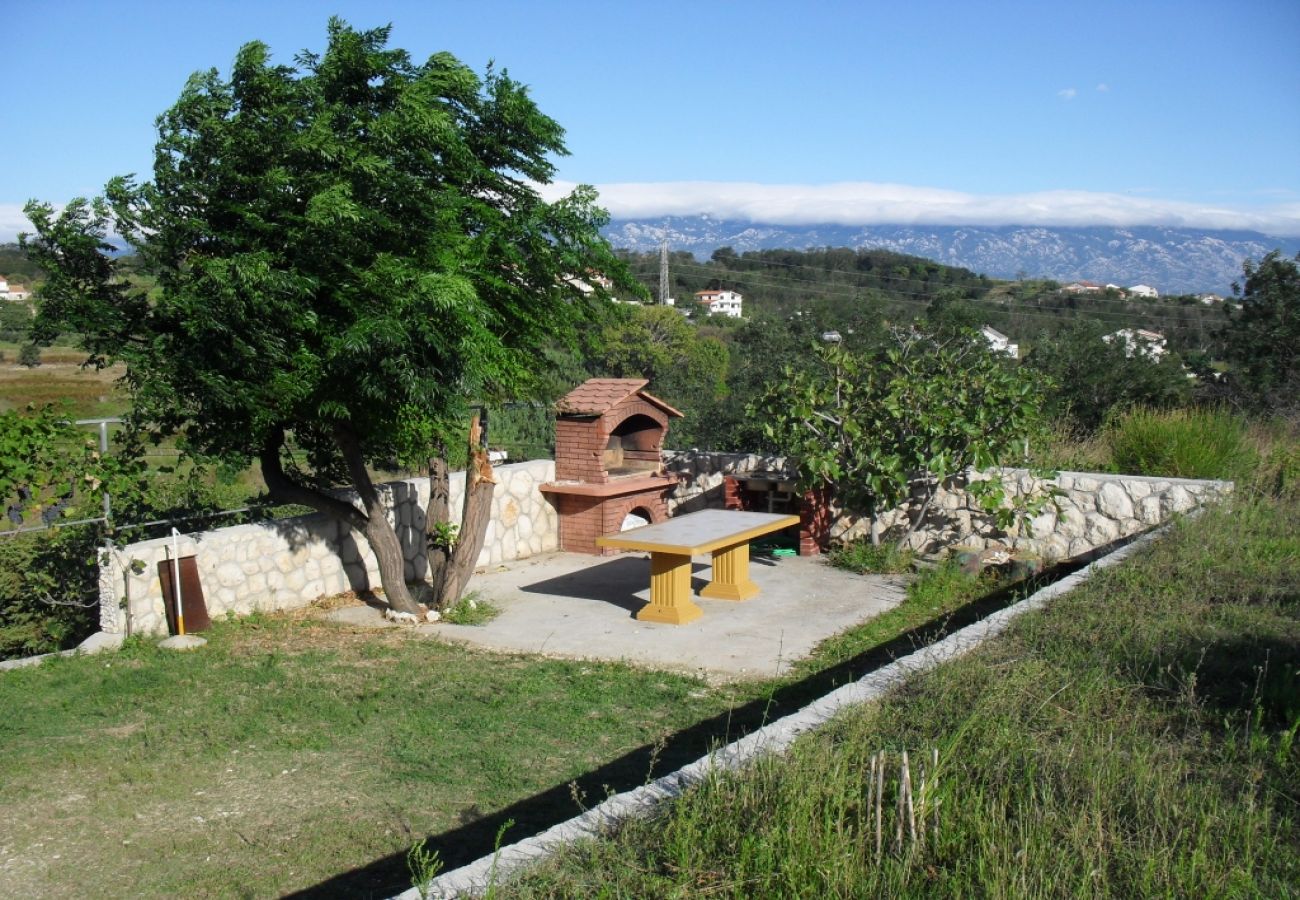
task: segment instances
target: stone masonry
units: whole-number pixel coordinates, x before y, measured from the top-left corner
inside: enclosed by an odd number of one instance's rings
[[[926,521],[911,538],[912,548],[931,553],[951,546],[1012,549],[1051,560],[1072,557],[1139,532],[1232,491],[1232,482],[1093,473],[1062,472],[1052,479],[1040,479],[1026,470],[1006,469],[968,475],[968,480],[956,479],[938,491]],[[725,507],[725,477],[753,471],[779,471],[787,465],[784,456],[693,451],[665,452],[665,467],[680,480],[668,503],[672,514],[706,508]],[[1055,494],[1025,527],[1002,531],[966,487],[970,480],[994,478],[1003,477],[1012,496],[1044,496],[1054,488]],[[840,513],[828,534],[828,541],[848,540],[868,534],[869,522]],[[916,508],[910,504],[880,517],[885,535],[899,535]]]
[[[195,555],[207,606],[211,617],[301,607],[324,595],[379,587],[378,569],[367,543],[347,526],[325,516],[309,515],[185,535],[178,539],[180,556]],[[554,463],[548,459],[497,467],[492,514],[478,565],[487,566],[558,549],[558,519],[554,508],[540,493],[537,486],[554,478]],[[111,633],[164,633],[166,629],[162,590],[156,565],[171,558],[172,539],[162,538],[102,550],[100,579],[101,630]],[[428,575],[423,536],[428,487],[426,478],[385,483],[380,489],[403,546],[408,580],[418,580]],[[452,521],[460,520],[464,473],[452,473],[448,487]]]

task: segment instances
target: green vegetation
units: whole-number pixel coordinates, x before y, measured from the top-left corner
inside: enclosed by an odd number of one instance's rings
[[[1111,423],[1105,433],[1116,469],[1122,472],[1192,478],[1208,478],[1241,479],[1254,470],[1256,461],[1245,420],[1225,409],[1178,409],[1161,411],[1140,407],[1124,413]]]
[[[871,519],[871,543],[881,542],[880,516],[902,504],[918,488],[921,495],[913,521],[893,536],[900,550],[924,518],[937,491],[946,480],[973,467],[980,469],[1022,461],[1028,439],[1041,425],[1044,385],[1034,372],[990,351],[977,335],[962,333],[946,339],[911,330],[895,334],[892,342],[873,353],[855,352],[833,344],[819,349],[808,366],[787,370],[783,379],[770,383],[747,413],[763,422],[768,441],[798,461],[800,488],[836,497],[836,502]],[[967,488],[990,514],[1009,525],[1015,514],[1000,479],[971,481]]]
[[[45,343],[72,331],[94,362],[124,363],[134,421],[154,435],[179,438],[183,450],[240,469],[256,459],[273,500],[309,506],[354,527],[375,552],[387,603],[402,612],[420,611],[404,581],[401,548],[367,468],[395,461],[445,477],[450,436],[460,434],[470,400],[528,398],[543,360],[539,347],[577,344],[575,331],[602,313],[603,290],[589,296],[574,284],[574,274],[596,271],[618,278],[622,268],[597,232],[605,217],[588,186],[548,204],[534,186],[549,184],[564,148],[562,127],[539,111],[524,86],[492,67],[481,77],[445,52],[416,65],[406,52],[388,48],[389,27],[359,32],[332,18],[325,52],[298,54],[295,66],[273,65],[266,45],[253,41],[240,49],[227,79],[212,69],[192,75],[176,104],[161,116],[152,182],[113,179],[101,199],[71,201],[57,216],[50,204],[30,203],[25,209],[38,234],[23,246],[47,275],[32,336]],[[464,527],[453,553],[437,557],[431,576],[442,603],[458,595],[481,545],[487,505],[476,500],[481,528]],[[137,250],[128,273],[105,240],[112,230]],[[329,493],[339,483],[354,487],[363,509]],[[430,511],[430,521],[446,520],[446,509]]]
[[[916,679],[880,703],[845,715],[833,727],[802,739],[787,758],[771,758],[738,775],[718,775],[648,821],[630,823],[612,840],[583,843],[509,887],[511,896],[1001,896],[1287,896],[1300,878],[1300,817],[1293,794],[1300,772],[1295,736],[1300,728],[1300,621],[1296,607],[1300,565],[1295,503],[1266,500],[1217,509],[1178,526],[1170,537],[1015,625],[1011,632],[973,654]],[[939,839],[893,851],[895,786],[885,783],[885,852],[877,863],[865,784],[872,754],[910,749],[914,758],[939,749]]]
[[[912,551],[889,545],[872,544],[869,539],[857,539],[833,548],[828,555],[829,562],[836,567],[861,574],[902,574],[911,572],[914,556]]]
[[[357,631],[304,616],[258,616],[214,626],[202,654],[173,654],[138,640],[113,655],[60,659],[0,676],[0,751],[6,762],[0,802],[8,846],[33,860],[34,868],[4,873],[6,895],[96,892],[106,884],[128,884],[137,896],[278,896],[395,854],[395,863],[377,882],[360,875],[343,894],[387,896],[409,885],[404,853],[419,837],[465,830],[468,842],[479,819],[558,785],[552,808],[520,821],[520,831],[536,824],[538,815],[570,814],[569,780],[728,708],[731,691],[709,689],[692,678],[610,664],[568,662],[482,653],[401,632]],[[445,862],[490,847],[490,832],[469,848],[454,840],[429,841]],[[639,762],[620,779],[643,780],[646,763]]]

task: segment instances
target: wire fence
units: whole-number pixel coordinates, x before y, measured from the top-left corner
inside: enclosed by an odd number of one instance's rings
[[[188,510],[147,520],[127,523],[115,521],[113,496],[106,490],[99,492],[99,516],[84,515],[75,519],[63,518],[71,508],[86,509],[86,497],[78,497],[74,481],[65,493],[56,498],[34,497],[20,489],[17,498],[3,498],[7,504],[4,521],[0,526],[0,539],[79,526],[102,525],[116,536],[133,535],[147,536],[156,529],[164,530],[181,525],[235,519],[245,521],[262,521],[311,512],[308,508],[269,501],[248,503],[237,507],[205,510]],[[494,464],[550,457],[554,454],[554,416],[551,406],[542,404],[512,403],[495,406],[477,405],[485,427],[484,438]],[[111,429],[125,421],[116,417],[77,419],[72,424],[97,432],[99,453],[110,454],[113,448]],[[186,455],[178,448],[161,446],[145,450],[140,454],[154,477],[162,476],[155,463],[181,463]],[[418,477],[427,473],[413,469],[386,468],[377,473],[387,479]]]

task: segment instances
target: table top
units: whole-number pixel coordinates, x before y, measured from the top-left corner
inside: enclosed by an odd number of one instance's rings
[[[622,549],[665,552],[683,555],[703,554],[748,541],[766,534],[799,524],[799,516],[727,510],[703,510],[697,512],[598,538],[596,542],[598,546]]]

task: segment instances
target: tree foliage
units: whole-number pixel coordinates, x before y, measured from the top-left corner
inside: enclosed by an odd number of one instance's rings
[[[877,517],[907,501],[916,487],[923,493],[913,528],[923,519],[938,484],[969,469],[999,465],[1021,453],[1026,439],[1041,421],[1043,383],[1034,373],[989,352],[976,335],[940,339],[915,330],[897,331],[891,344],[873,352],[855,352],[833,344],[817,350],[814,368],[788,371],[786,379],[770,385],[749,412],[765,419],[769,437],[798,460],[801,484],[806,489],[827,489],[846,510],[867,514],[873,521],[872,540],[878,540]],[[989,512],[1000,511],[1004,496],[999,481],[972,482]],[[900,547],[911,532],[900,536]]]
[[[536,189],[554,175],[553,157],[565,153],[562,127],[539,111],[522,84],[491,68],[481,77],[445,52],[416,65],[405,51],[387,48],[389,28],[356,31],[334,18],[324,53],[301,52],[294,66],[272,64],[267,46],[254,41],[240,49],[227,79],[210,69],[191,76],[175,105],[159,117],[153,181],[114,178],[102,199],[74,202],[58,215],[45,203],[26,208],[38,234],[26,248],[48,274],[35,333],[47,340],[60,331],[79,332],[93,363],[124,362],[135,420],[161,434],[177,434],[185,449],[236,464],[256,459],[276,500],[306,504],[343,519],[366,535],[379,558],[386,596],[399,608],[414,609],[401,575],[400,553],[366,466],[383,461],[423,462],[439,453],[469,399],[526,395],[538,368],[538,346],[568,339],[602,297],[575,288],[574,273],[620,271],[597,231],[605,220],[589,187],[549,204]],[[158,280],[151,298],[122,279],[104,240],[111,229],[138,248],[140,269]],[[361,507],[326,492],[340,483],[357,488]]]
[[[1160,408],[1182,405],[1190,399],[1191,386],[1178,358],[1170,354],[1156,360],[1137,347],[1130,348],[1124,340],[1103,341],[1107,328],[1093,321],[1082,321],[1054,335],[1041,334],[1026,358],[1026,365],[1046,375],[1056,387],[1048,397],[1048,411],[1053,417],[1065,419],[1086,432],[1097,431],[1110,415],[1139,405]]]
[[[1257,264],[1248,259],[1243,266],[1243,282],[1234,285],[1234,295],[1240,299],[1241,309],[1231,320],[1226,332],[1228,358],[1234,364],[1234,375],[1248,400],[1254,404],[1269,407],[1281,405],[1297,406],[1300,393],[1300,253],[1290,260],[1273,250]]]

